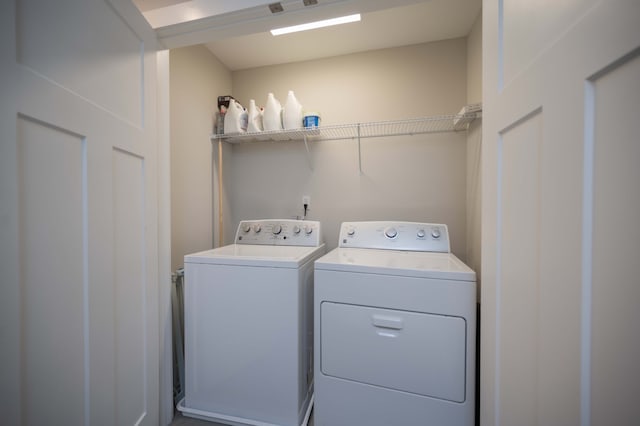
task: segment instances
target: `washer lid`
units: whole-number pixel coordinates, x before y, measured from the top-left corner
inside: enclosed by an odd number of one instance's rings
[[[200,264],[233,265],[270,267],[291,268],[297,268],[306,262],[311,259],[316,258],[325,253],[325,246],[324,243],[317,247],[297,246],[276,246],[254,245],[245,245],[233,244],[213,249],[187,255],[183,258],[185,263]]]
[[[467,281],[476,281],[475,272],[461,261],[455,255],[448,253],[440,253],[354,248],[336,248],[315,262],[315,270],[329,270],[360,273],[370,273],[401,276]]]

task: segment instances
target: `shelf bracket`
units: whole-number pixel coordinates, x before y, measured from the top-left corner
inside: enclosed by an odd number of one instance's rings
[[[308,164],[311,171],[313,171],[313,167],[311,159],[310,151],[309,149],[307,135],[305,135],[307,134],[303,135],[303,138],[306,150],[306,155]]]
[[[359,174],[362,175],[362,170],[361,151],[361,139],[360,134],[361,136],[360,127],[360,123],[358,123],[357,126],[357,134],[358,154],[358,162]]]

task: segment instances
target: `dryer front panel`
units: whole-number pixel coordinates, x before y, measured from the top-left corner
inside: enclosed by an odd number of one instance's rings
[[[325,375],[394,390],[460,403],[465,401],[466,343],[466,320],[459,317],[324,301],[320,307],[320,331],[321,371]]]

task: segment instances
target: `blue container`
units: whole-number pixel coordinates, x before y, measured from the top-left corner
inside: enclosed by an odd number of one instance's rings
[[[308,114],[303,117],[303,126],[306,128],[315,128],[319,127],[320,122],[320,118],[319,115],[315,114]]]

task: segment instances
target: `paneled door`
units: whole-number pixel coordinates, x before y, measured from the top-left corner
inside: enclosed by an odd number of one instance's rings
[[[0,281],[0,423],[7,425],[155,425],[159,424],[158,287],[156,140],[156,51],[154,34],[129,0],[21,0],[0,2],[0,138]]]
[[[481,396],[481,425],[580,425],[640,425],[639,395],[640,381],[640,223],[640,2],[633,0],[534,1],[526,0],[486,0],[483,4],[483,178]]]

